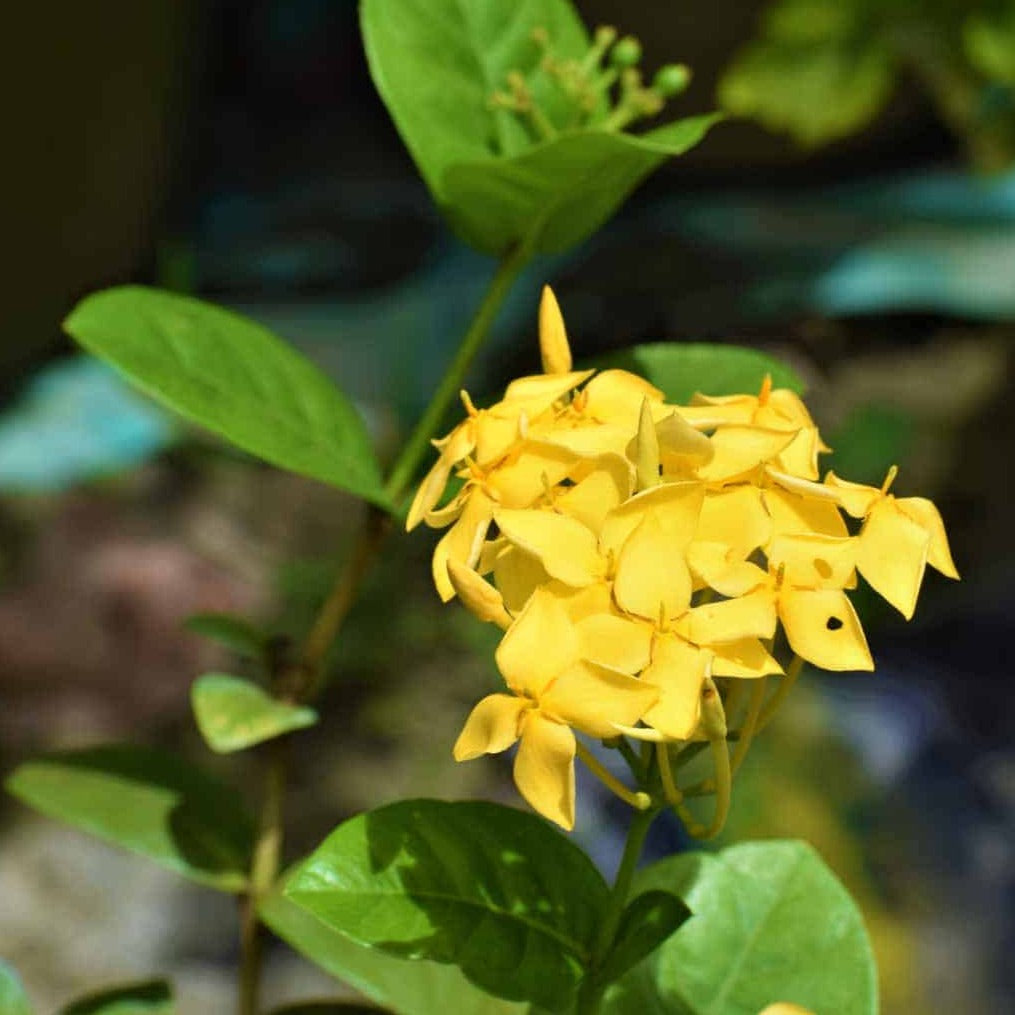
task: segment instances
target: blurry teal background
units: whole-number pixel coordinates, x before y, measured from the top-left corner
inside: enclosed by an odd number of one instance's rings
[[[442,225],[367,77],[351,1],[216,1],[62,9],[17,9],[10,35],[20,41],[0,70],[16,140],[2,199],[10,261],[0,293],[0,701],[0,766],[47,746],[115,737],[197,746],[187,711],[187,685],[202,668],[227,664],[178,629],[182,616],[199,609],[241,609],[284,628],[304,625],[344,546],[357,506],[336,494],[254,464],[173,421],[67,345],[58,324],[77,298],[95,288],[132,279],[189,291],[245,310],[309,353],[356,399],[386,455],[427,399],[485,286],[493,265],[456,242]],[[1015,1007],[1015,975],[1005,957],[1015,942],[1015,759],[1011,734],[1015,708],[1006,644],[1015,620],[1011,455],[1015,410],[1009,397],[1015,318],[1015,171],[978,175],[928,90],[905,78],[869,127],[811,151],[746,121],[731,122],[647,184],[603,233],[566,257],[537,263],[512,293],[471,387],[482,393],[535,366],[533,326],[539,284],[555,285],[579,359],[638,341],[697,339],[754,344],[791,359],[810,381],[810,401],[843,473],[872,483],[898,461],[901,492],[932,495],[947,520],[963,584],[928,579],[916,620],[908,626],[872,601],[861,604],[879,672],[808,682],[753,756],[736,791],[731,835],[790,835],[811,839],[861,899],[881,958],[886,1013],[1006,1012]],[[346,813],[404,794],[513,798],[502,760],[456,769],[448,749],[472,699],[493,679],[489,637],[454,609],[440,610],[427,583],[428,536],[395,540],[335,658],[336,684],[293,800],[294,848],[308,847]],[[172,967],[194,1012],[220,1004],[233,955],[231,914],[137,872],[134,895],[162,913],[147,925],[97,901],[107,869],[131,862],[25,816],[2,802],[0,945],[38,997],[55,1003],[96,980]],[[577,4],[590,24],[610,21],[643,37],[647,66],[679,58],[697,71],[679,114],[711,108],[719,75],[757,30],[763,4],[630,5],[598,0]],[[584,785],[581,833],[605,867],[614,862],[623,815]],[[273,955],[273,988],[281,998],[314,981],[280,947]],[[682,844],[673,824],[656,831],[658,851]],[[92,922],[87,952],[75,927]]]

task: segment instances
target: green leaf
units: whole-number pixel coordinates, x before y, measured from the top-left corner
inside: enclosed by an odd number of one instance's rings
[[[138,286],[123,286],[93,294],[78,304],[64,323],[65,330],[88,351],[108,362],[149,395],[184,416],[271,463],[349,491],[384,507],[389,507],[368,435],[358,413],[333,383],[309,361],[262,326],[234,312],[186,296]]]
[[[409,961],[357,943],[327,926],[285,897],[284,887],[263,899],[259,912],[266,925],[298,952],[336,978],[347,983],[378,1004],[400,1015],[432,1015],[436,1012],[458,1015],[527,1015],[528,1006],[494,998],[467,980],[456,966],[424,960]],[[284,885],[294,876],[294,872],[285,879]]]
[[[681,894],[695,915],[661,947],[609,990],[604,1011],[610,1015],[643,1015],[647,1011],[663,1011],[675,1015],[754,1015],[775,1001],[791,1002],[813,1011],[838,1015],[877,1015],[877,972],[862,918],[850,896],[810,846],[790,840],[739,844],[715,854],[691,853],[670,857],[642,871],[635,882],[637,893],[660,890]]]
[[[1015,11],[1010,4],[991,11],[978,11],[970,15],[964,27],[963,36],[966,52],[972,64],[990,79],[1015,85]]]
[[[828,440],[835,451],[829,465],[839,476],[848,476],[852,481],[880,486],[889,468],[905,460],[916,439],[917,424],[909,411],[890,405],[868,404],[855,407]]]
[[[175,755],[147,748],[114,745],[53,754],[21,764],[6,780],[6,788],[27,805],[105,840],[141,854],[186,877],[222,891],[239,892],[245,888],[253,839],[253,824],[236,793]]]
[[[33,1009],[24,990],[20,979],[15,970],[1,958],[0,961],[0,1012],[4,1015],[33,1015]]]
[[[173,1015],[175,1007],[170,986],[165,981],[151,981],[106,990],[81,999],[62,1009],[61,1015]]]
[[[598,981],[608,983],[618,979],[639,962],[654,951],[691,916],[691,912],[683,900],[669,892],[652,890],[639,895],[625,908],[612,949],[598,975]]]
[[[443,204],[443,175],[450,165],[501,155],[512,155],[532,145],[526,129],[515,113],[490,108],[489,100],[495,91],[504,88],[508,72],[515,69],[527,74],[534,70],[542,54],[530,35],[535,27],[547,28],[556,52],[564,59],[579,59],[589,46],[589,38],[571,3],[566,0],[517,0],[511,3],[478,3],[468,0],[362,0],[361,25],[371,76],[396,126],[438,204]],[[530,81],[534,99],[551,115],[564,103],[559,91],[545,75],[534,75]]]
[[[684,119],[638,136],[590,129],[570,132],[509,158],[462,162],[449,166],[442,179],[440,201],[454,229],[467,243],[487,253],[500,254],[521,241],[532,243],[536,252],[558,252],[580,242],[607,221],[639,183],[668,158],[681,154],[698,143],[720,116],[713,114]]]
[[[634,346],[611,356],[601,365],[626,369],[641,375],[663,391],[670,402],[687,403],[695,393],[716,396],[758,393],[766,375],[771,375],[774,388],[786,388],[802,394],[805,384],[792,368],[757,350],[738,346],[688,342],[684,343],[657,343]]]
[[[735,115],[755,118],[770,130],[790,132],[800,144],[814,147],[854,132],[869,123],[885,104],[894,85],[895,67],[889,47],[876,36],[868,34],[865,21],[846,5],[829,4],[823,0],[783,0],[770,12],[761,38],[749,44],[737,57],[719,82],[718,94],[721,107]]]
[[[221,644],[241,656],[253,659],[263,659],[266,650],[267,635],[244,618],[232,614],[222,613],[197,613],[186,618],[184,625],[186,630]]]
[[[292,1004],[273,1010],[271,1015],[375,1015],[381,1010],[371,1005],[365,1005],[336,1001],[312,1001]]]
[[[587,857],[564,836],[533,815],[489,803],[418,800],[393,804],[354,818],[337,828],[303,865],[288,887],[286,895],[328,926],[363,944],[396,955],[456,964],[470,981],[496,996],[512,1000],[528,1000],[555,1011],[566,1008],[583,973],[608,894],[604,881]]]
[[[314,709],[277,700],[255,684],[235,676],[212,673],[197,678],[192,686],[191,701],[198,728],[211,749],[219,753],[235,752],[316,723],[318,717]]]

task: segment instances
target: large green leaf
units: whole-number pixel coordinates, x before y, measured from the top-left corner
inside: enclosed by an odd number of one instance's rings
[[[811,847],[798,841],[768,841],[736,845],[717,854],[691,853],[670,857],[645,869],[636,880],[637,893],[663,889],[683,896],[695,915],[656,951],[609,990],[605,1010],[610,1015],[643,1015],[647,1011],[665,1011],[671,1015],[756,1015],[770,1003],[787,1000],[814,1012],[838,1015],[876,1015],[878,1008],[876,967],[861,915],[849,895]]]
[[[362,420],[344,395],[312,363],[260,325],[234,312],[183,295],[137,286],[124,286],[96,293],[81,301],[63,324],[68,333],[87,350],[110,363],[146,393],[191,420],[219,434],[245,450],[279,466],[342,488],[382,506],[388,506],[375,457]]]
[[[801,394],[805,387],[798,374],[790,367],[760,351],[738,346],[706,343],[653,343],[630,347],[610,357],[604,365],[626,369],[644,376],[664,392],[668,400],[675,403],[687,403],[695,393],[716,396],[758,393],[766,375],[771,375],[774,388],[787,388]]]
[[[359,944],[330,928],[284,896],[283,889],[268,896],[261,904],[260,913],[262,920],[280,937],[301,954],[332,975],[398,1015],[432,1015],[436,1012],[457,1015],[526,1015],[529,1006],[492,997],[467,980],[456,966],[424,960],[408,961]]]
[[[6,788],[23,802],[49,816],[68,823],[106,841],[137,852],[193,880],[224,891],[239,892],[245,888],[253,839],[253,824],[235,792],[174,755],[146,748],[114,745],[53,754],[21,764],[7,779]]]
[[[970,15],[964,27],[963,34],[966,52],[972,64],[991,79],[1009,84],[1015,84],[1015,9],[1008,3],[991,10],[976,11]]]
[[[0,1014],[5,1015],[33,1015],[33,1009],[24,990],[22,983],[14,969],[2,959],[0,959]]]
[[[175,1008],[171,989],[165,981],[150,981],[106,990],[81,999],[63,1008],[60,1015],[173,1015]]]
[[[311,708],[279,701],[248,680],[230,675],[213,673],[200,676],[191,687],[191,702],[198,727],[207,744],[218,753],[235,752],[317,723],[317,713]]]
[[[361,27],[372,77],[401,135],[439,205],[443,203],[443,177],[448,166],[498,155],[512,155],[531,145],[527,131],[515,114],[491,108],[489,101],[495,90],[503,89],[509,70],[532,71],[540,59],[540,51],[530,36],[534,27],[546,27],[561,58],[579,59],[590,43],[584,28],[569,0],[514,0],[505,4],[484,0],[362,0]],[[534,97],[550,114],[562,100],[557,88],[541,74],[531,78]]]
[[[538,253],[562,251],[590,235],[614,213],[633,189],[666,159],[680,154],[697,144],[719,117],[713,114],[680,120],[640,136],[589,129],[565,133],[553,140],[507,158],[462,162],[449,166],[442,179],[439,200],[457,233],[467,242],[486,253],[501,254],[516,243],[529,242]]]
[[[668,892],[652,890],[636,896],[624,910],[612,948],[598,974],[600,983],[608,983],[619,978],[663,943],[692,915],[684,900]]]
[[[586,966],[608,894],[604,881],[585,854],[539,817],[489,803],[418,800],[397,803],[353,818],[334,831],[304,864],[287,888],[287,896],[328,926],[365,945],[393,954],[456,964],[469,980],[496,996],[512,1000],[528,1000],[554,1011],[566,1008]]]

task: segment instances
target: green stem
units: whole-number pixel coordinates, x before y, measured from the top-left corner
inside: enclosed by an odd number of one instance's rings
[[[385,490],[394,504],[399,502],[411,483],[419,466],[430,447],[430,441],[460,390],[467,372],[484,341],[500,307],[518,276],[532,256],[531,243],[520,243],[509,251],[502,260],[449,368],[414,430],[394,464],[386,481]]]
[[[261,901],[272,889],[279,871],[283,833],[283,803],[285,787],[285,771],[284,740],[270,743],[258,837],[253,852],[249,887],[241,902],[241,961],[239,982],[238,1015],[258,1015],[262,957],[262,936],[258,912]]]
[[[624,910],[627,904],[632,882],[646,837],[655,816],[659,813],[658,808],[635,813],[630,825],[620,866],[610,896],[605,916],[601,924],[593,952],[590,969],[582,983],[574,1015],[595,1015],[599,1010],[603,994],[607,985],[598,980],[597,973],[613,947]]]

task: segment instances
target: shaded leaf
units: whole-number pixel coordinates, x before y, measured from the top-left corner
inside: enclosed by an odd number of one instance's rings
[[[186,630],[227,647],[238,655],[253,659],[263,659],[266,650],[267,638],[264,633],[244,618],[232,614],[222,613],[197,613],[187,617],[183,624]]]
[[[33,1010],[19,977],[13,967],[0,958],[0,1012],[4,1015],[33,1015]]]
[[[78,1000],[62,1009],[60,1015],[173,1015],[175,1007],[170,986],[165,981],[151,981],[109,989]]]
[[[1008,4],[992,10],[983,10],[972,13],[964,26],[963,39],[970,62],[982,73],[993,80],[1015,85],[1015,10]]]
[[[454,229],[468,243],[490,254],[501,254],[516,243],[531,242],[538,253],[562,251],[586,238],[612,216],[634,188],[666,159],[681,154],[698,143],[719,117],[714,114],[684,119],[641,135],[589,130],[574,131],[508,158],[456,163],[448,168],[442,179],[440,200]]]
[[[665,1011],[674,1015],[754,1015],[775,1001],[791,1002],[810,1010],[845,1015],[877,1015],[877,972],[862,918],[850,896],[810,846],[789,840],[739,844],[715,854],[691,853],[670,857],[641,871],[636,880],[637,893],[659,890],[680,894],[695,915],[648,958],[609,989],[604,1011],[613,1015],[643,1015],[647,1011]]]
[[[467,980],[456,966],[424,960],[409,961],[357,943],[327,926],[285,897],[280,890],[266,897],[260,908],[261,918],[270,929],[302,955],[338,979],[347,983],[372,1000],[399,1015],[432,1015],[436,1012],[458,1015],[525,1015],[529,1006],[494,998]]]
[[[760,351],[739,346],[681,342],[677,343],[656,343],[634,346],[609,357],[604,366],[623,368],[642,375],[663,391],[670,402],[687,404],[695,393],[718,396],[758,392],[766,374],[771,375],[774,388],[787,388],[801,394],[805,387],[797,373],[790,367]]]
[[[191,701],[198,728],[210,748],[219,753],[228,753],[244,749],[295,730],[314,725],[318,717],[314,709],[277,700],[261,688],[245,679],[229,675],[212,673],[198,677],[191,688]]]
[[[522,812],[489,803],[418,800],[393,804],[354,818],[337,828],[307,860],[287,887],[287,896],[330,927],[360,943],[397,955],[456,964],[471,981],[499,998],[531,1001],[555,1011],[566,1007],[582,975],[607,899],[607,887],[585,854],[543,820]]]
[[[64,323],[65,330],[88,351],[107,361],[148,394],[190,420],[216,432],[243,449],[274,464],[352,492],[382,506],[388,506],[372,446],[360,416],[339,389],[309,361],[262,326],[234,312],[186,296],[139,286],[123,286],[95,293],[78,304]]]
[[[146,856],[184,876],[219,890],[237,892],[244,890],[253,840],[253,824],[236,793],[177,756],[148,748],[114,745],[53,754],[21,764],[6,780],[6,788],[28,806],[105,840]]]
[[[599,982],[608,983],[617,979],[657,948],[691,916],[691,912],[683,900],[667,891],[652,890],[639,895],[625,908],[613,947],[598,975]]]

